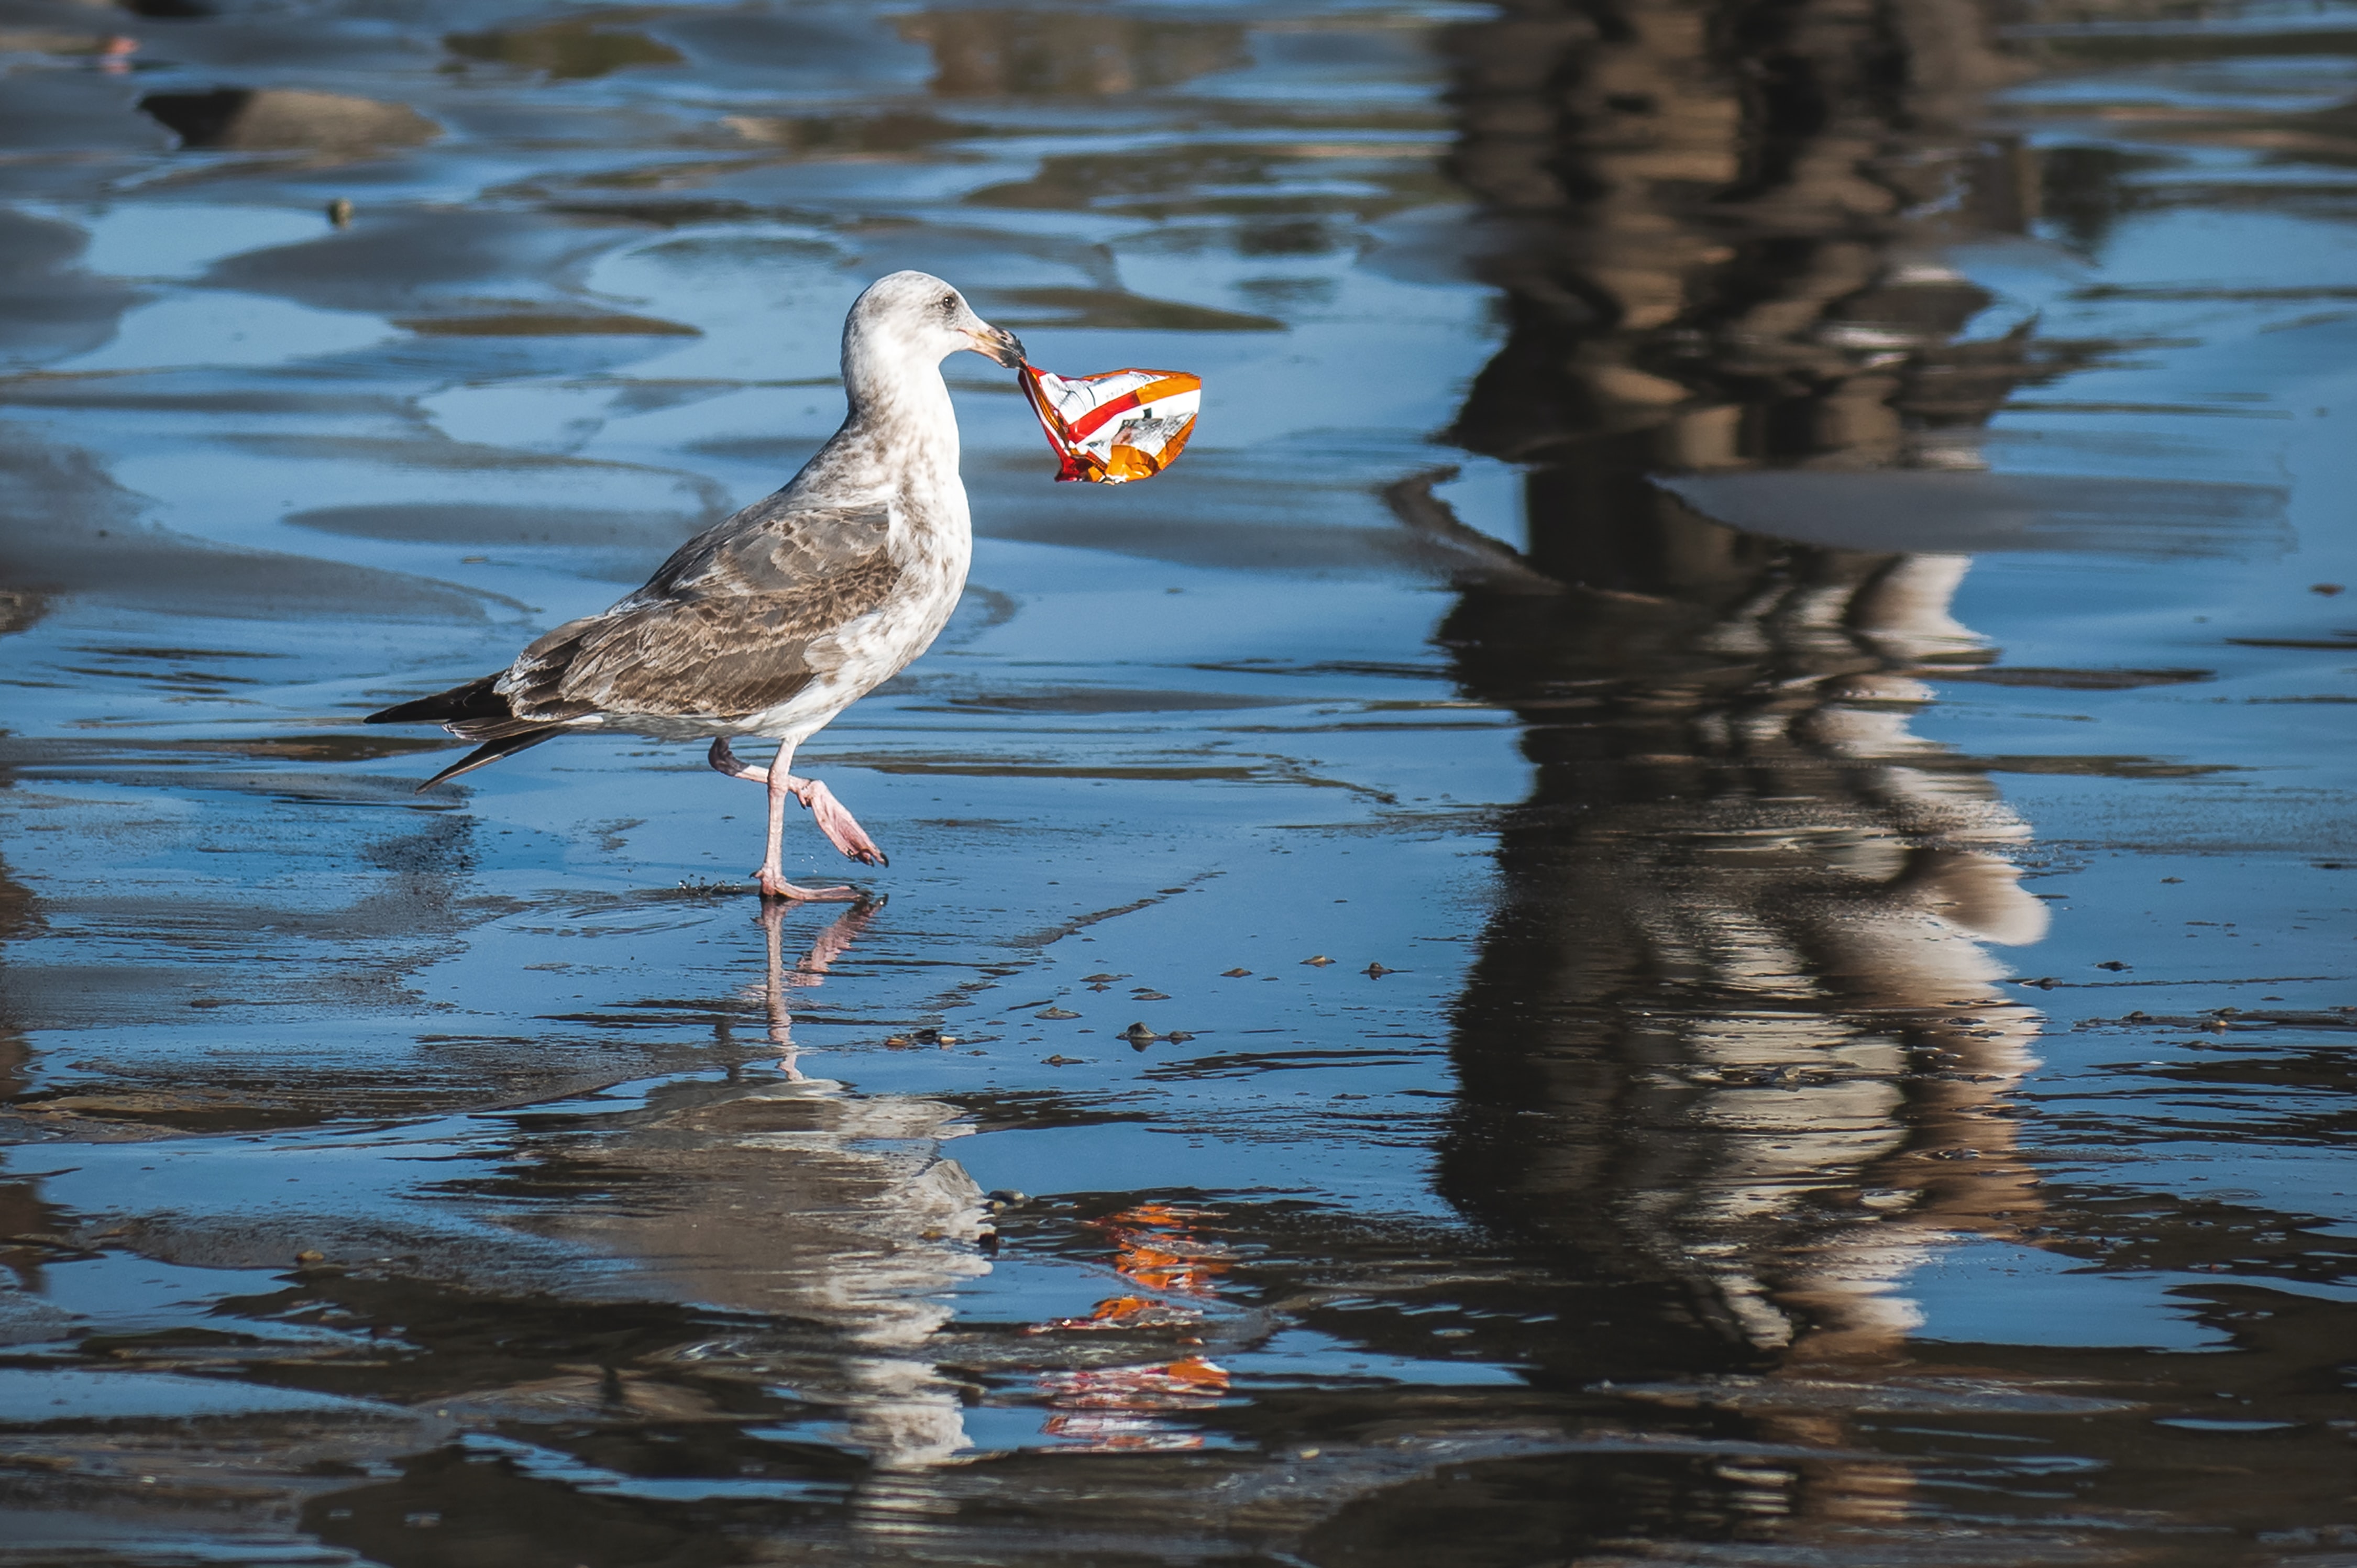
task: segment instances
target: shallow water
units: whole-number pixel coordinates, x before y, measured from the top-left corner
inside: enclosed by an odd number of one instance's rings
[[[2357,6],[2278,4],[1283,5],[1016,8],[5,4],[0,5],[0,988],[1,1563],[295,1563],[2326,1564],[2357,1560],[2352,881],[2357,378]],[[953,362],[979,537],[971,593],[937,650],[803,751],[894,855],[864,904],[757,911],[759,799],[673,744],[575,738],[417,795],[455,742],[359,716],[500,664],[535,630],[608,603],[698,525],[777,486],[834,425],[836,324],[866,279],[907,265],[950,276],[1054,371],[1161,364],[1206,376],[1206,414],[1186,459],[1150,485],[1062,488],[1009,377]],[[799,822],[790,875],[845,869]]]

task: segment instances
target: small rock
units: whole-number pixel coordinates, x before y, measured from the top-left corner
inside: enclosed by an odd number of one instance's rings
[[[2113,972],[2126,972],[2132,967],[2128,964],[2119,961],[2107,961],[2096,964],[2094,967]]]
[[[328,201],[325,209],[327,216],[332,226],[339,230],[349,228],[354,213],[354,205],[350,199],[339,197]]]
[[[1142,1002],[1158,1001],[1170,999],[1168,994],[1149,989],[1139,988],[1133,991],[1133,1000]]]
[[[1054,1066],[1075,1065],[1085,1065],[1087,1058],[1072,1058],[1065,1057],[1059,1053],[1043,1059],[1043,1064]]]
[[[1110,983],[1130,976],[1125,974],[1104,973],[1101,972],[1083,977],[1084,983]]]
[[[2162,883],[2166,885],[2172,884],[2181,884],[2183,880],[2181,877],[2169,876],[2161,879]]]
[[[307,1250],[296,1252],[296,1257],[298,1263],[307,1264],[325,1261],[325,1253],[315,1250]]]
[[[1186,1031],[1178,1030],[1173,1030],[1163,1037],[1167,1040],[1173,1043],[1189,1041],[1195,1037],[1193,1034]]]
[[[1033,1015],[1036,1018],[1053,1021],[1070,1020],[1082,1016],[1078,1013],[1059,1007],[1050,1007]]]
[[[1135,1022],[1123,1032],[1124,1036],[1140,1046],[1162,1037],[1142,1021]]]
[[[1397,972],[1383,965],[1378,962],[1371,962],[1363,972],[1371,978],[1379,978],[1385,974]]]
[[[2311,585],[2309,591],[2319,596],[2329,597],[2335,596],[2345,591],[2343,585],[2330,583],[2319,583]]]
[[[1232,978],[1247,977],[1253,972],[1247,969],[1240,968],[1232,968],[1222,972],[1222,977]]]
[[[1305,966],[1324,967],[1331,965],[1335,961],[1325,955],[1319,954],[1301,961]]]

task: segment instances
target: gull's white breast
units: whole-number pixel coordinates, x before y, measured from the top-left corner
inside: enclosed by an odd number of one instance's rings
[[[954,612],[969,572],[972,551],[967,500],[953,467],[944,481],[911,489],[894,508],[891,548],[902,564],[901,575],[887,602],[813,645],[806,656],[821,673],[783,703],[740,720],[737,733],[797,742],[824,725],[852,703],[900,671],[931,645]]]

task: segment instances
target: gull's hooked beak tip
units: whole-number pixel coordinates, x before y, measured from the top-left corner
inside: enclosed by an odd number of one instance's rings
[[[985,326],[979,330],[969,331],[968,335],[974,351],[981,353],[1006,369],[1020,369],[1027,361],[1024,349],[1017,337],[999,328]]]

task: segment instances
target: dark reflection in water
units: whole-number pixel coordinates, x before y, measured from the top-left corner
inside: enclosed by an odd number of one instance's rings
[[[1983,1119],[2021,1071],[2038,1016],[1996,990],[2007,970],[1987,946],[2037,942],[2049,922],[2004,855],[2029,833],[1980,769],[1908,729],[1931,693],[1919,675],[1992,656],[1949,612],[1966,557],[1843,551],[1747,534],[1703,519],[1650,480],[1663,470],[1791,465],[1859,470],[1970,459],[1967,435],[2037,370],[2022,337],[1961,346],[1953,340],[1989,295],[1928,260],[1940,234],[2021,217],[2018,160],[1968,138],[1977,91],[2011,76],[1968,7],[1926,3],[1874,16],[1835,4],[1713,17],[1678,6],[1526,12],[1453,35],[1465,128],[1451,164],[1514,228],[1484,269],[1506,288],[1510,340],[1475,383],[1457,439],[1526,463],[1527,565],[1465,542],[1467,593],[1439,630],[1466,693],[1517,713],[1537,786],[1501,830],[1501,896],[1455,1019],[1464,1090],[1443,1146],[1442,1190],[1482,1222],[1615,1273],[1660,1305],[1627,1315],[1691,1330],[1688,1348],[1649,1348],[1663,1371],[1891,1356],[1912,1324],[1887,1294],[1920,1254],[1906,1233],[2005,1232],[2032,1197],[2003,1121]],[[1426,485],[1392,492],[1405,521],[1448,536]],[[1577,1372],[1609,1377],[1621,1356],[1588,1346]]]
[[[1982,770],[1908,729],[1932,694],[1920,674],[1992,657],[1949,612],[1965,557],[1838,550],[1744,533],[1702,518],[1651,480],[1658,472],[1785,465],[1865,469],[1971,460],[1966,436],[2019,384],[2051,371],[2023,337],[1961,346],[1953,339],[1989,296],[1927,259],[1937,236],[1977,222],[2019,227],[2017,158],[1967,138],[1976,91],[2011,76],[1968,8],[1929,2],[1871,13],[1835,3],[1759,8],[1526,6],[1450,36],[1464,127],[1449,163],[1498,217],[1481,271],[1503,288],[1509,340],[1478,379],[1455,429],[1465,446],[1523,462],[1527,548],[1519,557],[1455,524],[1425,478],[1391,490],[1401,519],[1457,555],[1463,596],[1438,632],[1464,693],[1517,714],[1536,784],[1501,825],[1500,893],[1451,1025],[1460,1087],[1440,1144],[1439,1190],[1545,1284],[1482,1294],[1478,1337],[1554,1389],[1719,1375],[1864,1380],[1901,1365],[1913,1313],[1895,1289],[1936,1240],[2016,1234],[2039,1202],[2003,1113],[2040,1019],[2000,993],[1998,945],[2035,943],[2049,922],[2006,856],[2029,832]],[[1351,1509],[1315,1535],[1318,1561],[1429,1561],[1472,1503],[1496,1549],[1449,1560],[1511,1563],[1560,1542],[1654,1537],[1837,1552],[1896,1551],[1912,1478],[1896,1461],[1801,1457],[1858,1445],[1847,1418],[1805,1401],[1739,1428],[1778,1457],[1518,1460],[1483,1469],[1477,1500],[1430,1483]],[[1933,220],[1907,215],[1944,188],[1957,195]]]
[[[1440,1144],[1439,1190],[1545,1284],[1483,1293],[1479,1340],[1556,1389],[1676,1380],[1652,1397],[1743,1415],[1733,1430],[1781,1453],[1760,1460],[1514,1460],[1480,1468],[1478,1493],[1428,1482],[1350,1508],[1310,1537],[1314,1562],[1534,1562],[1581,1537],[1649,1561],[2064,1562],[2091,1548],[2060,1518],[1975,1546],[1925,1539],[1926,1473],[1879,1431],[1910,1407],[1930,1428],[2002,1408],[2093,1420],[2102,1401],[2044,1402],[2061,1368],[2132,1381],[2139,1356],[2008,1354],[1947,1368],[1909,1337],[1921,1319],[1899,1287],[1939,1249],[1975,1237],[2083,1252],[2088,1196],[2043,1183],[2017,1149],[2015,1104],[2042,1021],[2002,983],[2050,921],[2011,860],[2031,835],[1981,766],[1910,731],[1937,677],[1970,673],[1996,652],[1950,613],[1968,555],[1843,549],[1741,532],[1697,515],[1666,475],[1796,468],[1864,478],[1815,494],[1869,511],[1906,498],[1892,471],[1975,472],[1977,432],[2009,395],[2089,360],[2100,348],[2007,335],[1958,341],[1991,296],[1936,262],[1940,242],[2024,230],[2041,196],[2035,155],[1974,132],[1982,92],[2020,77],[1971,6],[1929,0],[1882,6],[1524,5],[1450,36],[1463,129],[1449,163],[1494,215],[1480,272],[1503,289],[1510,339],[1480,375],[1452,434],[1467,448],[1524,463],[1523,553],[1463,529],[1421,477],[1388,492],[1397,514],[1454,562],[1464,593],[1438,632],[1464,693],[1517,714],[1536,780],[1500,831],[1500,895],[1452,1022],[1460,1087]],[[2275,1374],[2244,1365],[2181,1373],[2243,1404]],[[2063,198],[2079,212],[2105,200],[2083,158]],[[2133,1431],[2073,1434],[2090,1451],[2138,1445]],[[1500,1325],[1544,1308],[1570,1332]],[[1472,1518],[1493,1548],[1451,1549]],[[2147,1507],[2169,1502],[2141,1477],[2126,1489]],[[2293,1487],[2252,1508],[2299,1511]]]

